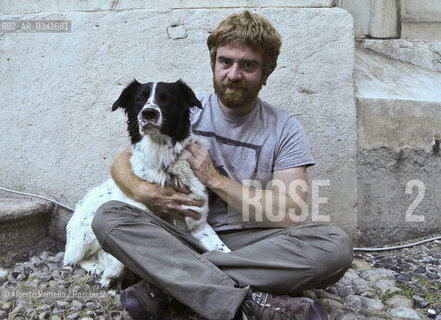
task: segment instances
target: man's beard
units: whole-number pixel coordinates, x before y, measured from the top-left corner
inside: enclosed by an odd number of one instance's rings
[[[252,103],[257,97],[262,87],[262,84],[250,87],[245,84],[241,82],[232,82],[227,79],[220,83],[219,84],[213,76],[214,90],[221,102],[228,108],[237,108]],[[228,88],[234,88],[237,90],[231,90]]]

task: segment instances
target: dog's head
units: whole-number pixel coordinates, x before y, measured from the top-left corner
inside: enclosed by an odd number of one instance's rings
[[[122,92],[117,101],[113,104],[112,111],[114,111],[118,108],[123,108],[127,116],[128,131],[131,139],[132,144],[139,142],[144,135],[150,134],[154,135],[161,134],[171,137],[173,144],[184,139],[190,134],[190,108],[195,107],[202,108],[201,104],[190,87],[185,84],[182,80],[172,83],[156,82],[158,83],[147,83],[141,84],[134,79]]]

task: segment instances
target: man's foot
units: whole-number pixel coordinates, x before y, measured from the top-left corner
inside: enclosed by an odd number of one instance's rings
[[[162,320],[208,320],[204,318],[203,318],[195,313],[193,310],[179,302],[175,300],[173,300],[169,305],[169,306],[166,313],[162,316]]]
[[[327,314],[323,307],[317,302],[308,298],[296,298],[288,296],[275,296],[267,293],[257,292],[253,292],[250,296],[245,299],[241,306],[244,320],[287,320],[291,319],[296,320],[328,320]]]
[[[125,307],[132,319],[137,320],[156,320],[161,319],[162,314],[166,311],[168,305],[172,298],[166,294],[157,287],[142,280],[134,285],[129,287],[121,293],[120,300]]]

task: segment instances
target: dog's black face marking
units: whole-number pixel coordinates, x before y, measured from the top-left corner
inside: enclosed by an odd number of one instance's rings
[[[139,142],[146,133],[153,129],[158,130],[163,134],[171,137],[173,144],[184,139],[190,134],[190,123],[189,114],[191,107],[197,107],[202,108],[200,101],[197,99],[194,93],[183,81],[179,80],[173,83],[165,83],[163,82],[142,84],[134,80],[123,91],[117,101],[113,104],[112,111],[116,110],[119,107],[123,108],[127,116],[128,131],[132,144]]]

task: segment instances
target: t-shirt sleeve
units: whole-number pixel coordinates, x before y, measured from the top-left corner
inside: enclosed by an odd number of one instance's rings
[[[280,136],[278,144],[275,150],[275,160],[273,169],[274,171],[287,169],[300,166],[310,166],[315,164],[314,159],[311,153],[309,143],[307,139],[305,131],[302,125],[293,117],[289,117],[285,123]]]

